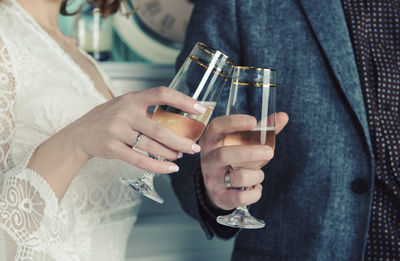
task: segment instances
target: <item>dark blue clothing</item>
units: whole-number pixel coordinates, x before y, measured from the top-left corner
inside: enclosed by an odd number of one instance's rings
[[[375,164],[375,180],[365,260],[400,260],[400,160],[399,156],[400,126],[399,102],[400,92],[400,25],[399,3],[394,0],[342,0],[346,18],[353,45],[365,103],[367,111],[367,117],[373,148]]]
[[[290,121],[286,128],[278,135],[274,159],[263,169],[266,175],[263,185],[262,199],[250,208],[253,215],[266,221],[266,228],[257,230],[242,230],[236,235],[236,230],[217,225],[213,220],[205,217],[206,213],[200,208],[196,196],[195,179],[199,166],[199,159],[193,156],[185,156],[180,163],[181,173],[172,175],[172,183],[184,210],[198,220],[209,237],[215,234],[224,237],[237,235],[232,260],[324,260],[362,260],[365,253],[373,192],[375,168],[373,152],[364,100],[351,40],[341,2],[332,0],[198,0],[190,23],[184,49],[178,60],[178,65],[182,62],[196,41],[202,41],[224,52],[240,65],[274,68],[278,70],[277,93],[277,109],[289,113]],[[229,88],[225,88],[214,115],[224,115]]]

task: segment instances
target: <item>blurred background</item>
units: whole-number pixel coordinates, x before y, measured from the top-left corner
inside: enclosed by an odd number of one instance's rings
[[[86,4],[85,0],[76,0],[71,2],[69,9],[72,13],[81,7],[81,11],[73,16],[60,16],[59,21],[64,33],[76,39],[79,46],[99,61],[101,66],[111,79],[112,83],[121,94],[131,91],[140,90],[162,85],[168,86],[175,73],[174,64],[183,42],[187,25],[194,3],[189,0],[126,0],[120,12],[103,20],[94,7]],[[229,260],[234,240],[223,240],[216,238],[212,240],[207,240],[199,224],[188,216],[182,211],[170,185],[169,177],[165,176],[156,176],[155,185],[159,193],[166,201],[161,205],[144,197],[139,213],[137,221],[133,229],[128,243],[127,260],[146,261],[170,261]]]

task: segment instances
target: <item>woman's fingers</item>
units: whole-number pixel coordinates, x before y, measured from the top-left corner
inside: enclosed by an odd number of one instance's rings
[[[119,143],[115,149],[115,154],[117,158],[141,169],[159,174],[165,174],[179,171],[179,166],[172,162],[154,159],[134,150],[130,147],[123,143]]]
[[[144,97],[142,97],[141,101],[146,107],[151,106],[160,105],[168,105],[179,109],[189,113],[196,114],[201,114],[205,112],[205,108],[195,100],[184,94],[178,91],[165,87],[158,87],[156,88],[152,88],[148,90],[140,92],[140,95]]]
[[[152,139],[157,141],[172,150],[192,154],[196,153],[200,151],[200,146],[193,141],[187,138],[181,136],[175,132],[168,128],[154,121],[147,118],[145,118],[136,126],[131,127],[135,129]]]
[[[128,146],[132,147],[136,144],[135,148],[140,150],[146,152],[156,155],[169,160],[175,160],[183,155],[181,154],[183,153],[172,150],[156,141],[141,133],[139,139],[136,143],[137,136],[140,134],[136,131],[129,128],[121,132],[124,132],[121,136],[121,141]]]
[[[136,148],[142,151],[148,152],[148,153],[159,156],[168,160],[175,160],[181,157],[182,153],[181,152],[177,152],[168,148],[157,142],[149,138],[145,135],[142,134]]]

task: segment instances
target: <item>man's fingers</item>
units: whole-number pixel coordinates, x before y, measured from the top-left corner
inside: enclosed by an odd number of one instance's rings
[[[264,179],[264,172],[261,170],[253,169],[237,168],[233,168],[227,175],[229,175],[229,179],[230,183],[233,188],[251,187],[253,186],[261,183]],[[223,179],[219,184],[221,189],[227,188],[225,183]]]
[[[206,142],[219,142],[226,135],[224,134],[233,133],[239,131],[249,130],[256,126],[256,119],[252,116],[240,114],[236,114],[234,115],[222,116],[214,118],[209,124],[207,128],[207,131],[205,135]]]
[[[280,112],[276,114],[276,134],[277,134],[285,127],[289,120],[289,115],[284,112]]]
[[[256,202],[261,198],[262,190],[262,185],[258,184],[248,190],[239,190],[229,189],[220,191],[220,193],[214,193],[214,201],[217,206],[225,210],[230,210],[242,206],[247,206],[252,204]]]
[[[267,161],[273,159],[273,151],[271,147],[264,145],[244,145],[240,146],[229,146],[221,147],[211,152],[205,156],[204,161],[206,161],[208,166],[213,166],[213,169],[223,168],[223,167],[231,165],[235,165],[240,166],[240,163],[256,162]]]

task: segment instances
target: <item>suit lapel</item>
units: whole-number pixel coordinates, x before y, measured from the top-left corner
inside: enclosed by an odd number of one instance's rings
[[[350,37],[347,26],[343,9],[340,0],[298,0],[316,36],[319,41],[332,69],[347,100],[355,114],[364,132],[369,148],[372,149],[370,139],[362,91]]]

